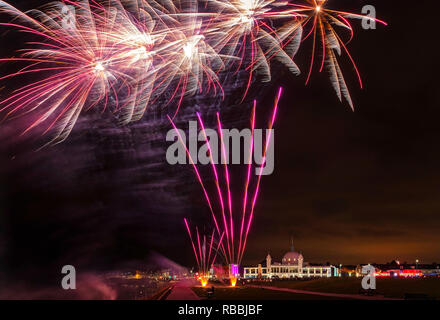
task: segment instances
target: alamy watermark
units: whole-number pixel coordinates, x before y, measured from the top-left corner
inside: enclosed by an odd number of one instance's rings
[[[189,128],[188,137],[183,129],[173,129],[169,130],[166,136],[166,142],[173,142],[168,148],[166,154],[166,160],[170,165],[183,164],[190,164],[187,154],[187,149],[194,164],[199,164],[206,165],[212,162],[215,164],[254,164],[258,167],[254,170],[256,175],[271,175],[274,170],[274,148],[275,134],[274,129],[254,129],[254,136],[252,140],[252,129],[244,129],[240,131],[237,129],[222,129],[220,134],[215,130],[207,128],[199,131],[197,121],[189,121]],[[253,148],[250,147],[253,140]]]
[[[74,6],[62,4],[61,9],[61,24],[64,29],[69,30],[74,30],[76,27],[76,11]],[[361,13],[365,16],[362,19],[362,28],[366,30],[372,29],[376,29],[376,19],[377,15],[375,6],[371,5],[366,5],[362,7]]]
[[[375,290],[376,288],[376,284],[375,267],[369,264],[368,265],[362,266],[362,274],[366,274],[363,278],[361,284],[363,289],[366,290]]]
[[[366,16],[362,19],[362,28],[366,30],[372,29],[376,29],[376,16],[377,18],[376,12],[376,8],[372,5],[365,5],[362,9],[362,14]]]
[[[62,274],[66,274],[62,279],[61,283],[61,287],[65,290],[75,290],[76,288],[76,270],[74,266],[70,265],[65,265],[64,267],[63,265],[61,272]]]

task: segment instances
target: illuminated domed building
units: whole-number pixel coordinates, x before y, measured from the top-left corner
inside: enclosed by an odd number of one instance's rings
[[[284,254],[281,262],[272,261],[272,257],[268,254],[265,261],[259,264],[255,267],[244,267],[244,278],[298,278],[321,277],[330,277],[337,274],[337,269],[333,266],[311,266],[307,263],[304,263],[303,255],[299,252],[295,251],[292,240],[290,251]]]
[[[302,266],[303,262],[303,257],[301,253],[295,252],[293,246],[291,247],[291,251],[287,252],[283,257],[282,262],[282,264],[287,265],[298,265]]]

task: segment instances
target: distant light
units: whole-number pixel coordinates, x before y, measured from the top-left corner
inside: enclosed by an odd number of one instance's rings
[[[315,12],[320,12],[321,8],[321,6],[316,6],[315,10],[317,11]]]

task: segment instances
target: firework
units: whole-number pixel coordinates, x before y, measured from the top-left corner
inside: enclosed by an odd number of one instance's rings
[[[247,95],[254,73],[259,74],[263,82],[267,82],[271,80],[270,59],[274,58],[286,66],[293,73],[297,75],[301,72],[293,60],[300,42],[302,32],[300,23],[297,24],[295,28],[291,28],[288,33],[286,29],[282,30],[283,38],[290,36],[290,40],[291,44],[286,48],[282,48],[281,38],[277,30],[270,26],[269,21],[280,19],[286,19],[287,17],[295,19],[298,15],[294,12],[283,14],[280,8],[286,5],[286,1],[268,0],[233,0],[229,1],[213,0],[208,0],[207,5],[216,12],[215,16],[209,27],[214,30],[221,30],[224,35],[217,45],[217,49],[227,52],[228,55],[236,55],[240,58],[236,68],[239,70],[247,60],[249,61],[245,69],[249,71],[248,79],[243,98]]]
[[[38,77],[42,80],[30,81],[0,102],[0,112],[10,118],[30,114],[35,117],[25,132],[44,124],[44,133],[53,132],[53,144],[65,140],[82,112],[97,107],[105,111],[110,105],[124,124],[141,119],[147,108],[157,106],[165,107],[173,103],[176,115],[185,97],[201,94],[225,95],[221,80],[228,74],[244,70],[248,72],[243,98],[247,95],[253,79],[257,77],[263,81],[271,81],[271,60],[278,61],[297,76],[301,72],[293,60],[303,41],[313,37],[313,46],[306,84],[309,83],[320,48],[322,53],[319,70],[328,69],[331,82],[340,100],[345,99],[353,109],[353,103],[337,57],[345,52],[353,64],[362,87],[361,76],[346,46],[354,34],[348,19],[374,19],[361,15],[328,9],[326,0],[308,0],[303,4],[279,0],[193,0],[177,1],[155,0],[65,0],[25,13],[0,0],[0,11],[13,16],[13,22],[0,24],[32,35],[36,40],[20,51],[20,57],[0,59],[0,61],[26,65],[0,79]],[[338,32],[345,29],[351,35],[346,42]]]
[[[198,266],[199,273],[198,277],[203,287],[207,285],[209,278],[209,272],[216,259],[220,244],[222,243],[223,237],[223,233],[219,238],[218,244],[213,251],[215,228],[210,237],[210,241],[207,242],[207,238],[205,234],[202,239],[202,241],[198,228],[196,228],[196,239],[193,238],[190,227],[186,218],[185,217],[184,221],[191,243],[193,250],[194,255]]]
[[[224,182],[220,177],[219,172],[212,156],[213,153],[210,142],[207,136],[205,127],[201,116],[197,114],[198,119],[207,145],[216,189],[215,193],[211,194],[208,190],[200,172],[173,121],[169,116],[169,119],[187,153],[189,160],[193,167],[197,178],[201,186],[215,225],[215,229],[219,235],[225,235],[224,244],[220,243],[220,248],[228,265],[239,265],[242,259],[246,247],[247,239],[254,215],[255,208],[259,192],[262,174],[258,175],[253,192],[250,192],[252,163],[249,160],[246,172],[246,178],[244,184],[242,201],[238,202],[232,199],[230,188],[230,176],[227,161],[224,161]],[[272,117],[269,123],[269,134],[266,140],[265,147],[263,153],[263,160],[261,166],[265,167],[267,150],[271,139],[272,130],[275,120],[279,101],[283,90],[280,88],[275,99]],[[251,157],[254,146],[254,133],[256,113],[256,101],[254,103],[251,120],[251,127],[252,137],[249,147]],[[218,131],[220,135],[222,157],[226,160],[225,143],[224,145],[223,129],[219,114],[217,114]],[[230,276],[232,286],[236,281],[235,274],[231,273]],[[214,207],[213,198],[217,198],[219,205]],[[224,194],[228,196],[224,200]],[[237,204],[239,208],[237,211]]]
[[[97,106],[100,102],[104,111],[111,102],[115,110],[128,106],[138,99],[137,94],[129,94],[129,99],[122,101],[120,92],[136,92],[140,78],[133,79],[143,66],[139,63],[126,66],[126,49],[131,43],[126,41],[122,47],[117,46],[117,40],[112,31],[116,29],[115,24],[118,20],[118,12],[97,5],[92,9],[87,1],[71,3],[75,9],[73,28],[67,28],[60,19],[63,8],[59,2],[45,8],[44,12],[33,10],[29,16],[0,1],[1,10],[14,15],[24,23],[2,23],[2,25],[19,28],[22,32],[31,33],[42,40],[32,43],[33,48],[22,49],[22,57],[5,59],[1,61],[24,62],[29,64],[17,72],[1,78],[21,77],[30,74],[38,74],[42,79],[28,84],[18,89],[9,97],[1,102],[1,110],[6,112],[8,116],[14,116],[19,113],[23,114],[32,113],[36,114],[36,119],[25,132],[46,122],[45,133],[52,129],[56,132],[51,142],[61,142],[68,136],[82,111]],[[119,29],[126,31],[120,24]],[[138,94],[144,95],[145,91]]]
[[[340,101],[344,98],[348,103],[352,109],[354,109],[353,102],[336,56],[341,56],[343,51],[346,53],[354,68],[361,88],[363,87],[361,76],[354,60],[342,38],[337,31],[336,27],[347,30],[350,36],[347,42],[351,41],[353,37],[353,29],[348,19],[370,19],[386,25],[386,23],[378,19],[352,13],[342,11],[338,11],[327,8],[327,0],[307,0],[307,5],[289,3],[289,6],[293,8],[292,12],[304,15],[302,22],[303,27],[310,29],[303,39],[302,42],[311,36],[313,39],[311,60],[307,78],[306,85],[309,81],[316,61],[316,52],[321,46],[322,57],[319,63],[319,72],[322,72],[326,65],[330,75],[331,83]]]

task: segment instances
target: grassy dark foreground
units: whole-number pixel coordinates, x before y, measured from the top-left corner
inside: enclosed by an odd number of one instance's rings
[[[405,294],[423,294],[432,299],[440,299],[440,278],[376,278],[376,289],[375,293],[386,297],[395,298],[405,298]],[[323,278],[325,279],[302,280],[263,282],[252,282],[251,284],[295,289],[331,293],[356,294],[360,293],[362,278]]]
[[[231,287],[216,287],[214,294],[210,299],[213,300],[338,300],[333,298],[312,295],[302,294],[296,294],[287,292],[268,290],[259,288],[241,287],[229,288]],[[199,287],[192,287],[193,291],[201,298],[208,298],[207,291],[210,289]]]

